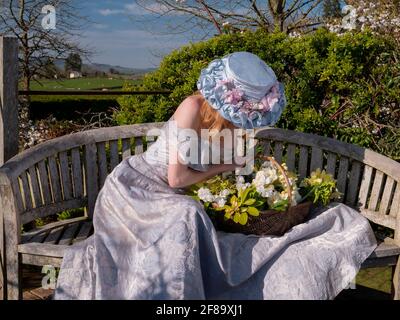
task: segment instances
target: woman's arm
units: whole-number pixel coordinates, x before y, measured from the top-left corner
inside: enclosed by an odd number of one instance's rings
[[[176,148],[170,150],[169,154],[170,154],[168,170],[168,182],[171,187],[176,188],[183,188],[191,185],[226,171],[232,171],[241,165],[235,164],[218,164],[210,165],[208,170],[204,172],[195,171],[182,162],[178,155]],[[194,96],[185,99],[177,109],[173,117],[176,123],[179,128],[186,128],[196,130],[198,133],[200,126],[200,112],[201,100]],[[170,149],[175,147],[170,145]]]

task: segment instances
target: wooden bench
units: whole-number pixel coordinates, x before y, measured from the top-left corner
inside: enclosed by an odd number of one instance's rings
[[[8,161],[0,168],[0,231],[4,233],[4,238],[0,238],[1,257],[5,296],[9,299],[21,299],[21,264],[60,266],[65,248],[74,243],[84,240],[93,233],[92,217],[97,195],[108,173],[124,158],[143,152],[154,139],[145,136],[148,130],[161,127],[163,123],[151,123],[91,130],[57,138],[38,145],[19,154]],[[384,240],[362,267],[393,266],[393,297],[399,300],[400,288],[399,269],[400,271],[400,164],[372,151],[324,137],[279,129],[269,128],[257,130],[257,136],[265,154],[272,155],[280,162],[286,162],[290,170],[296,170],[302,178],[315,168],[324,168],[337,179],[339,190],[345,195],[342,201],[356,209],[374,223],[394,230],[394,238]],[[28,232],[23,232],[21,227],[39,218],[44,218],[67,210],[85,207],[85,213],[80,217],[67,220],[54,222]]]

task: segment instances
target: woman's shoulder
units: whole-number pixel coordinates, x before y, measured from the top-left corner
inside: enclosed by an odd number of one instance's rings
[[[199,95],[193,95],[186,98],[179,106],[176,110],[174,114],[173,118],[177,123],[179,127],[184,128],[194,128],[198,127],[200,118],[200,111],[203,100]]]

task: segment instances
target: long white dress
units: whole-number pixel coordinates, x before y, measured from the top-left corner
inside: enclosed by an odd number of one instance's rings
[[[145,153],[133,156],[121,162],[107,178],[97,200],[94,213],[94,234],[85,241],[71,246],[66,251],[58,278],[55,299],[332,299],[353,280],[362,263],[376,247],[376,241],[368,221],[357,212],[344,204],[332,203],[325,210],[313,213],[308,221],[295,227],[281,237],[263,237],[232,234],[216,231],[201,204],[184,194],[182,190],[171,188],[167,182],[167,170],[168,148],[162,135]],[[200,165],[191,167],[198,170],[206,170],[207,166]]]

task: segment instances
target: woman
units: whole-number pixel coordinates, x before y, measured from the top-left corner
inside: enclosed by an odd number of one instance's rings
[[[158,139],[144,154],[132,156],[118,165],[108,177],[97,199],[94,215],[94,235],[85,241],[67,248],[62,265],[55,295],[56,299],[332,299],[353,279],[361,264],[375,248],[376,242],[367,220],[350,208],[341,204],[333,204],[304,224],[297,226],[281,237],[261,237],[217,232],[200,204],[184,194],[184,188],[220,173],[233,170],[244,165],[241,157],[231,163],[213,164],[208,161],[209,152],[218,154],[221,149],[206,137],[199,137],[202,129],[214,130],[211,135],[228,130],[231,134],[237,127],[246,129],[276,124],[286,103],[282,84],[278,82],[273,71],[258,56],[245,52],[237,52],[212,62],[202,71],[198,83],[199,93],[184,100],[162,130]],[[231,139],[225,139],[221,151],[232,150]],[[188,139],[194,132],[198,139]]]

